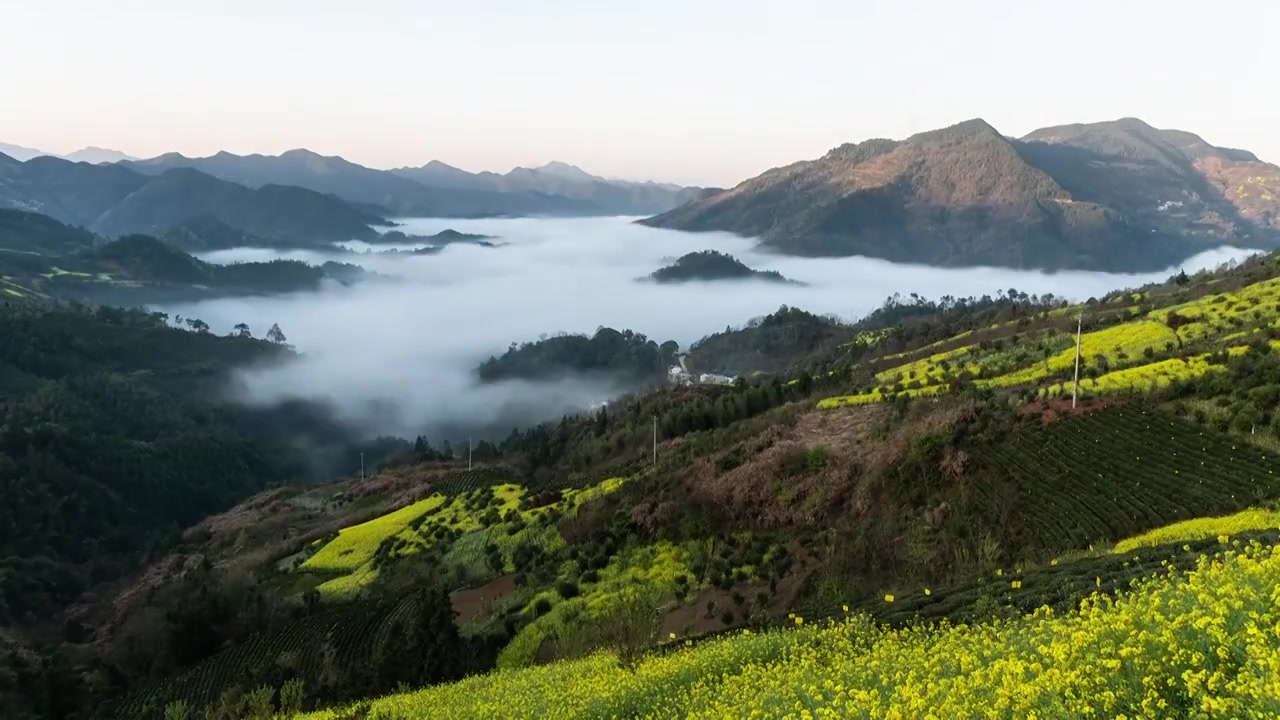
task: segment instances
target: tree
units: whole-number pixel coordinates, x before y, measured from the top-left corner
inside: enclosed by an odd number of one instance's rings
[[[192,331],[203,334],[209,332],[209,325],[203,321],[197,318],[189,318],[185,321]]]
[[[273,343],[280,345],[287,343],[287,338],[281,329],[278,324],[273,323],[273,324],[266,334],[266,339]]]
[[[252,334],[248,325],[244,323],[237,323],[234,327],[236,337],[245,338],[251,338]]]

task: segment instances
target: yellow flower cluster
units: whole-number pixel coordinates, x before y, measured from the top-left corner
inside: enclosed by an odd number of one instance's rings
[[[1229,516],[1198,518],[1170,524],[1118,542],[1111,551],[1116,554],[1125,554],[1143,547],[1153,547],[1164,544],[1231,536],[1244,532],[1280,528],[1280,511],[1254,508],[1242,511]]]
[[[1133,390],[1147,391],[1166,387],[1176,380],[1184,380],[1226,370],[1224,365],[1210,365],[1208,353],[1185,359],[1173,358],[1110,372],[1095,378],[1081,378],[1080,391],[1090,394],[1112,394]],[[1055,397],[1068,394],[1072,391],[1072,382],[1064,382],[1051,386],[1041,393],[1042,397]],[[1248,346],[1237,346],[1228,349],[1229,356],[1240,356],[1248,351]],[[1269,341],[1273,349],[1280,349],[1280,341]]]
[[[1119,353],[1124,352],[1128,358],[1139,358],[1147,348],[1162,351],[1166,342],[1176,342],[1175,334],[1166,325],[1149,320],[1139,320],[1084,334],[1081,338],[1081,361],[1089,364],[1096,355],[1105,355],[1110,362],[1119,362]],[[1027,368],[977,383],[983,385],[1003,387],[1035,382],[1053,374],[1066,371],[1075,365],[1075,346],[1071,347],[1043,362],[1033,364]]]
[[[1117,598],[1099,594],[1084,600],[1078,610],[1059,615],[1045,609],[1019,619],[978,624],[887,629],[861,617],[715,640],[644,660],[633,673],[620,668],[612,655],[603,652],[582,660],[494,673],[374,701],[364,716],[372,720],[495,718],[999,718],[1280,717],[1280,550],[1255,544],[1200,560],[1195,570],[1152,578]],[[353,715],[331,710],[303,716],[312,720],[336,720]]]
[[[881,402],[887,398],[880,392],[881,388],[877,387],[870,392],[854,395],[825,398],[817,404],[818,409],[826,410],[852,406],[857,406]],[[943,394],[948,390],[948,386],[939,384],[904,390],[897,394],[913,397],[923,397]]]
[[[421,533],[435,527],[444,527],[462,534],[445,555],[449,565],[469,565],[483,562],[485,545],[496,544],[508,556],[518,543],[527,542],[551,548],[564,543],[556,528],[527,527],[515,534],[506,532],[506,522],[486,527],[476,512],[468,509],[465,494],[448,498],[438,493],[399,509],[365,522],[345,528],[299,567],[301,572],[342,573],[316,587],[325,598],[350,597],[378,577],[378,571],[373,562],[380,544],[395,535],[409,542],[406,554],[416,551],[422,544]],[[494,486],[492,492],[497,504],[492,507],[501,515],[515,510],[524,523],[530,523],[549,511],[573,513],[586,501],[616,491],[624,482],[624,478],[611,478],[586,489],[563,489],[561,501],[537,508],[519,509],[528,489],[520,485],[508,483]],[[427,521],[416,531],[410,523],[428,512]]]

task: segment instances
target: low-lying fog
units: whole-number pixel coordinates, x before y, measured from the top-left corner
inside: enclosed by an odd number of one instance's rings
[[[203,319],[220,333],[243,321],[260,337],[275,322],[304,356],[289,365],[245,373],[244,384],[253,399],[266,403],[292,397],[328,400],[367,432],[433,436],[491,426],[500,432],[608,397],[617,389],[590,382],[516,383],[477,387],[472,373],[477,363],[517,343],[560,332],[593,333],[598,326],[633,329],[661,342],[673,338],[685,348],[701,337],[773,311],[783,304],[854,319],[877,307],[891,294],[916,292],[929,298],[991,294],[1005,288],[1081,299],[1167,277],[1177,269],[1148,274],[1048,273],[991,268],[941,269],[862,258],[804,259],[757,253],[752,240],[723,233],[690,234],[635,225],[628,218],[522,219],[404,219],[399,230],[411,235],[430,235],[447,228],[494,236],[507,245],[495,249],[457,243],[434,255],[385,255],[239,249],[208,254],[205,259],[221,263],[291,257],[315,263],[331,260],[356,263],[394,279],[289,296],[224,299],[162,308],[169,312]],[[634,281],[681,255],[706,248],[728,252],[755,269],[776,270],[807,287],[758,282],[661,285]],[[1247,256],[1248,252],[1226,248],[1201,254],[1181,266],[1189,272]],[[363,242],[347,246],[363,252]]]

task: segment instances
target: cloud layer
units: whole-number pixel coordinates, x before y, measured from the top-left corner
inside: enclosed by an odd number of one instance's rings
[[[278,297],[225,299],[163,308],[170,312],[203,319],[220,333],[243,321],[259,336],[277,322],[303,356],[287,365],[246,371],[241,379],[246,398],[265,403],[296,397],[328,401],[365,432],[457,437],[470,431],[493,435],[610,396],[619,389],[593,380],[477,386],[472,372],[477,363],[515,343],[558,332],[592,333],[600,325],[642,332],[659,341],[674,339],[684,347],[702,337],[787,305],[853,319],[873,309],[895,292],[929,297],[992,294],[1009,288],[1081,299],[1167,277],[1177,269],[1150,274],[1046,273],[990,268],[944,269],[898,264],[864,258],[806,259],[756,253],[753,240],[722,233],[690,234],[637,226],[621,218],[525,219],[406,219],[402,231],[426,236],[447,228],[496,236],[508,244],[497,249],[454,244],[437,255],[360,255],[242,249],[209,254],[205,259],[224,262],[285,258],[355,262],[392,278],[387,281]],[[684,253],[710,248],[731,253],[755,269],[775,270],[809,285],[802,287],[756,282],[659,285],[634,281]],[[1189,272],[1247,255],[1237,249],[1208,251],[1182,265]]]

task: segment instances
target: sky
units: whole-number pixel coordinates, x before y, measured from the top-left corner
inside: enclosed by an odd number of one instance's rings
[[[1156,126],[1192,130],[1214,144],[1250,149],[1267,161],[1280,162],[1280,103],[1275,90],[1280,3],[1263,0],[1004,2],[809,0],[648,0],[642,3],[595,0],[270,0],[40,0],[1,0],[0,141],[61,153],[96,144],[145,158],[168,151],[204,156],[219,151],[272,153],[302,146],[374,167],[418,166],[434,158],[477,172],[562,160],[606,176],[728,186],[778,165],[818,156],[838,144],[875,137],[898,138],[979,116],[1015,137],[1046,125],[1137,116]]]

